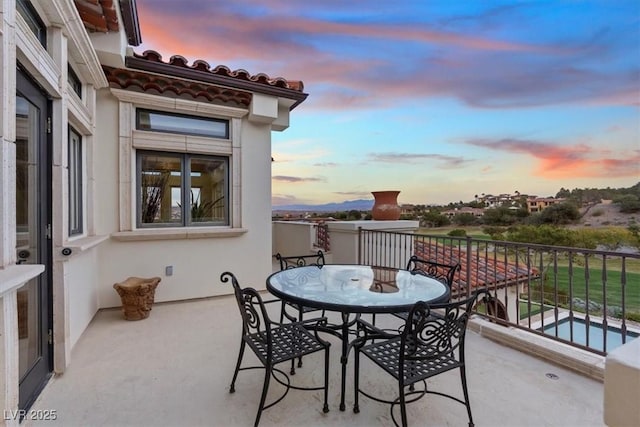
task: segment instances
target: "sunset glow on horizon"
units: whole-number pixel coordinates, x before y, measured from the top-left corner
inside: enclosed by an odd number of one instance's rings
[[[156,50],[166,62],[173,55],[183,56],[191,63],[202,58],[213,67],[217,65],[301,81],[309,98],[292,111],[288,130],[272,133],[272,200],[274,206],[289,204],[315,204],[372,198],[371,190],[400,190],[399,203],[434,204],[473,200],[475,194],[519,193],[544,197],[555,195],[560,188],[629,187],[640,181],[640,6],[637,0],[595,1],[415,1],[328,0],[313,2],[270,0],[201,1],[197,0],[137,0],[143,44],[133,51]]]

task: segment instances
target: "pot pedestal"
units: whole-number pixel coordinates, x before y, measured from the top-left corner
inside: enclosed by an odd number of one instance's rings
[[[129,277],[126,281],[114,284],[114,288],[120,296],[122,301],[122,310],[126,320],[141,320],[148,317],[154,302],[155,292],[156,288],[161,280],[159,277],[147,278]]]

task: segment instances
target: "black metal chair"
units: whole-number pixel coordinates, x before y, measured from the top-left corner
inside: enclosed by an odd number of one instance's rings
[[[378,329],[364,329],[364,334],[354,342],[355,358],[355,376],[354,380],[355,394],[354,412],[359,413],[359,399],[360,394],[379,402],[391,404],[391,416],[395,426],[399,425],[393,413],[394,406],[399,405],[401,414],[401,426],[407,427],[406,404],[413,402],[427,394],[435,394],[449,398],[466,406],[470,426],[474,426],[467,387],[465,364],[465,340],[467,323],[474,304],[481,294],[487,294],[485,289],[475,291],[469,298],[454,302],[428,305],[424,302],[417,302],[409,313],[400,335],[394,334],[386,334]],[[360,362],[361,353],[397,380],[399,397],[391,401],[372,396],[359,388]],[[463,398],[441,392],[428,390],[426,379],[457,368],[460,370]],[[420,389],[412,387],[416,383],[424,384]],[[437,316],[432,315],[434,311],[438,312]],[[376,342],[367,344],[371,339]]]
[[[452,289],[456,273],[462,268],[459,263],[453,265],[445,264],[419,258],[415,255],[412,255],[407,264],[406,270],[417,274],[421,274],[435,279],[440,281],[448,286],[450,290]],[[395,316],[405,320],[409,314],[405,312],[403,313],[396,313]]]
[[[230,393],[235,393],[235,384],[239,371],[253,369],[265,369],[264,382],[261,398],[254,426],[258,426],[262,412],[281,401],[286,395],[290,389],[305,390],[324,390],[324,401],[323,412],[329,412],[328,399],[329,349],[330,344],[319,337],[316,329],[319,325],[326,324],[326,318],[311,319],[304,322],[295,322],[284,324],[274,322],[269,318],[265,305],[270,302],[280,302],[280,300],[263,301],[259,293],[253,288],[241,288],[235,276],[229,272],[224,272],[219,279],[224,283],[231,281],[238,306],[242,319],[242,336],[238,358],[230,388]],[[324,350],[325,370],[324,385],[320,387],[300,387],[291,385],[289,378],[282,370],[275,368],[277,364],[317,352]],[[265,404],[271,376],[279,383],[286,387],[285,393],[273,402]],[[253,366],[241,368],[244,352],[247,345],[256,355],[263,366]],[[284,379],[278,378],[275,373],[282,375]]]
[[[279,262],[281,271],[306,266],[323,266],[325,263],[324,253],[319,249],[315,254],[304,255],[282,256],[279,252],[275,256]],[[304,313],[306,313],[321,310],[316,308],[294,304],[290,302],[282,301],[281,313],[280,318],[280,323],[283,323],[285,317],[291,321],[298,321],[302,322]],[[297,318],[289,314],[286,310],[287,305],[298,311],[298,316]],[[295,375],[295,364],[293,360],[290,373]],[[298,367],[302,367],[302,358],[300,357],[298,361]],[[322,311],[322,316],[324,316],[326,312]]]
[[[275,256],[279,262],[281,271],[288,269],[312,265],[321,266],[325,264],[324,253],[320,250],[314,254],[308,255],[282,256],[279,252]],[[304,313],[320,310],[318,308],[303,306],[283,301],[280,320],[281,324],[283,322],[285,317],[292,321],[302,321]],[[286,310],[287,305],[295,308],[298,312],[298,317],[291,316]],[[298,365],[301,366],[301,361]]]

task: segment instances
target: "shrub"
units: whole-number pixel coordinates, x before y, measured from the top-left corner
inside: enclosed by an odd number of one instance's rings
[[[591,216],[596,217],[602,216],[604,213],[604,211],[600,209],[596,210],[591,213]]]
[[[454,229],[450,231],[446,234],[452,237],[466,237],[467,235],[466,231],[463,229]]]

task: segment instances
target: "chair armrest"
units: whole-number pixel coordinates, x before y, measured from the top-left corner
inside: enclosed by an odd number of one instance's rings
[[[358,331],[364,332],[365,336],[361,337],[363,342],[368,340],[377,339],[385,339],[394,338],[399,337],[400,331],[396,329],[385,329],[378,327],[367,321],[361,318],[356,321],[357,323]]]

